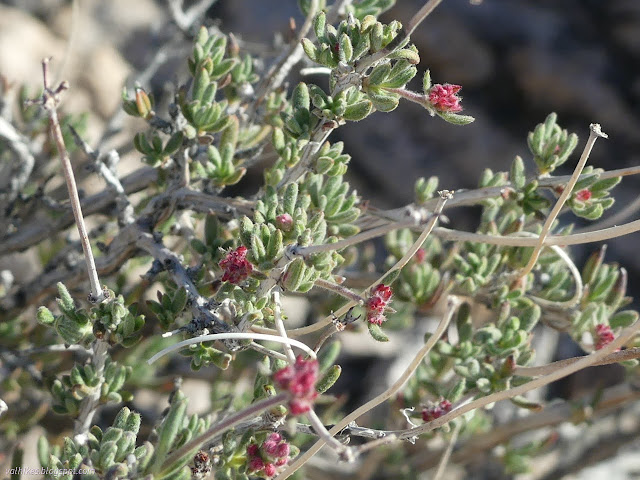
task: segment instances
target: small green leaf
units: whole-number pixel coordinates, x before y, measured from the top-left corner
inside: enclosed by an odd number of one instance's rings
[[[384,333],[379,325],[373,323],[367,322],[368,329],[373,339],[379,342],[385,342],[389,341],[389,339]]]
[[[455,114],[450,112],[436,112],[440,117],[449,123],[456,125],[466,125],[475,121],[474,117],[466,115]]]
[[[324,393],[333,386],[340,376],[342,370],[339,365],[334,365],[328,369],[325,374],[321,377],[316,385],[316,389],[320,394]]]

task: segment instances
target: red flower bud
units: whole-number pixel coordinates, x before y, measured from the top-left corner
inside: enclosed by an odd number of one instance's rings
[[[237,284],[246,279],[253,272],[253,265],[246,259],[247,249],[245,246],[239,246],[236,250],[229,252],[223,260],[219,262],[219,266],[224,270],[223,274],[222,281],[227,281],[233,284]]]
[[[442,84],[436,84],[431,87],[428,95],[428,99],[433,108],[440,112],[458,112],[462,110],[460,103],[461,98],[457,96],[457,92],[462,88],[460,85]]]
[[[581,190],[574,195],[576,195],[576,199],[582,202],[585,202],[591,199],[592,195],[592,193],[589,189],[585,188],[585,189]]]
[[[282,214],[276,217],[276,227],[285,232],[290,232],[293,228],[293,221],[292,216],[287,213]]]
[[[613,341],[615,337],[610,326],[605,324],[598,324],[595,328],[595,346],[596,350],[601,349]]]
[[[384,313],[385,309],[390,301],[392,296],[392,292],[391,288],[383,284],[379,284],[372,290],[371,295],[367,301],[366,305],[367,309],[367,321],[370,323],[380,325],[386,320]]]
[[[306,412],[310,410],[313,403],[318,394],[315,389],[315,385],[318,379],[318,372],[319,368],[317,360],[304,360],[302,356],[298,356],[295,363],[284,368],[275,373],[273,378],[281,389],[289,391],[293,397],[289,403],[289,410],[294,415],[298,415]]]
[[[452,405],[450,401],[443,399],[436,405],[425,407],[422,411],[422,415],[423,421],[428,422],[439,418],[452,410]]]

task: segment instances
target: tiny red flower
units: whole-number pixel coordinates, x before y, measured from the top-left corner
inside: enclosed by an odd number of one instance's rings
[[[601,349],[613,341],[615,337],[610,326],[603,324],[598,324],[595,328],[595,346],[596,350]]]
[[[443,399],[438,404],[426,407],[422,410],[422,417],[425,422],[429,422],[438,418],[439,418],[452,410],[452,405],[450,401]]]
[[[424,261],[426,257],[426,252],[423,248],[419,248],[416,252],[415,257],[416,262],[420,264],[422,264]]]
[[[290,232],[293,228],[293,220],[290,214],[284,213],[285,214],[278,215],[275,220],[276,226],[281,230],[285,232]]]
[[[386,320],[384,313],[385,309],[390,301],[392,296],[392,292],[391,288],[383,284],[378,284],[373,290],[366,304],[367,310],[367,321],[370,323],[380,325]]]
[[[435,84],[429,90],[428,99],[433,108],[440,112],[458,112],[462,110],[462,106],[460,104],[461,98],[456,94],[462,88],[460,85],[442,84]]]
[[[576,199],[582,202],[585,202],[591,199],[592,195],[592,192],[588,189],[586,188],[576,193]]]
[[[269,478],[275,476],[277,472],[277,468],[287,464],[289,460],[290,446],[279,433],[270,433],[260,447],[253,443],[247,447],[248,467],[249,471],[263,475]]]
[[[224,270],[222,281],[227,281],[233,284],[237,284],[246,279],[253,272],[253,265],[246,259],[247,249],[245,246],[239,246],[235,251],[230,251],[224,259],[219,262],[219,266]]]
[[[318,379],[318,372],[319,368],[317,360],[304,360],[302,356],[298,356],[295,363],[284,368],[275,373],[273,378],[281,389],[289,391],[292,397],[289,403],[289,410],[294,415],[298,415],[306,412],[310,410],[313,403],[318,394],[315,389],[315,385]]]
[[[274,476],[276,473],[276,469],[275,465],[271,463],[267,463],[264,468],[264,471],[267,476],[270,477]]]

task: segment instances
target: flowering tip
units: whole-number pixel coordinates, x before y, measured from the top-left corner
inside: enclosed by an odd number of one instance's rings
[[[587,188],[581,190],[576,193],[576,199],[582,202],[585,202],[591,199],[592,195],[592,192]]]
[[[245,246],[241,246],[236,249],[229,252],[225,258],[219,262],[219,266],[223,269],[222,281],[227,281],[233,284],[237,284],[246,279],[253,272],[253,265],[246,259],[247,249]]]
[[[612,342],[616,338],[610,326],[605,324],[598,324],[595,328],[595,336],[594,340],[596,350],[600,350]]]
[[[318,377],[319,368],[318,361],[313,359],[305,360],[302,356],[298,356],[295,363],[284,368],[275,373],[273,378],[280,388],[289,392],[293,397],[289,403],[289,410],[294,415],[298,415],[306,412],[310,410],[314,401],[318,394],[315,388]]]
[[[270,478],[276,475],[278,468],[287,464],[289,460],[290,447],[280,434],[275,432],[268,435],[265,441],[259,446],[256,444],[251,444],[247,447],[248,467],[248,471]]]
[[[372,324],[381,325],[387,319],[384,315],[385,310],[391,300],[392,295],[392,291],[390,287],[383,284],[379,284],[372,290],[371,294],[366,303],[367,313],[367,321]]]
[[[278,215],[275,220],[276,227],[285,232],[290,232],[293,228],[293,220],[290,214],[284,213],[285,214]]]
[[[429,102],[434,109],[440,112],[458,112],[462,110],[462,106],[460,104],[461,98],[457,94],[462,87],[460,85],[442,84],[436,84],[431,87],[428,94],[428,98]]]
[[[449,400],[443,399],[437,404],[426,407],[422,410],[422,417],[423,421],[428,422],[439,418],[452,410],[452,405]]]

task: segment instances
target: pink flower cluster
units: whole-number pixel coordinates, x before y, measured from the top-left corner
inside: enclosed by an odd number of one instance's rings
[[[284,213],[285,214],[278,215],[275,220],[276,227],[285,232],[290,232],[293,228],[293,220],[290,214]]]
[[[429,422],[438,418],[439,418],[452,410],[452,405],[450,401],[443,399],[438,404],[426,407],[422,410],[422,418],[425,422]]]
[[[585,202],[591,199],[592,195],[592,192],[588,189],[586,188],[579,191],[575,194],[577,200],[582,201],[580,202]]]
[[[277,468],[286,465],[289,460],[290,446],[279,433],[271,433],[260,447],[256,444],[251,444],[247,447],[248,463],[248,469],[254,473],[262,473],[268,478],[275,476],[277,472]]]
[[[439,112],[458,112],[462,110],[462,106],[460,104],[461,98],[457,94],[462,87],[460,85],[442,84],[435,84],[429,90],[428,99],[430,104]]]
[[[595,328],[595,347],[597,351],[601,349],[613,341],[615,337],[610,326],[603,324],[598,324]]]
[[[281,389],[289,391],[292,397],[289,403],[289,410],[294,415],[299,415],[310,410],[314,401],[318,394],[315,388],[316,383],[318,379],[319,366],[317,360],[305,360],[302,356],[298,356],[295,363],[284,368],[276,372],[273,377],[275,381]]]
[[[367,312],[367,321],[370,323],[380,325],[386,320],[384,313],[385,309],[391,300],[392,294],[391,288],[383,284],[379,284],[373,290],[366,304]]]
[[[222,281],[227,281],[233,284],[237,284],[246,279],[253,272],[253,265],[246,259],[247,249],[245,246],[239,246],[235,251],[230,251],[224,259],[219,262],[219,266],[224,270],[223,274]]]

